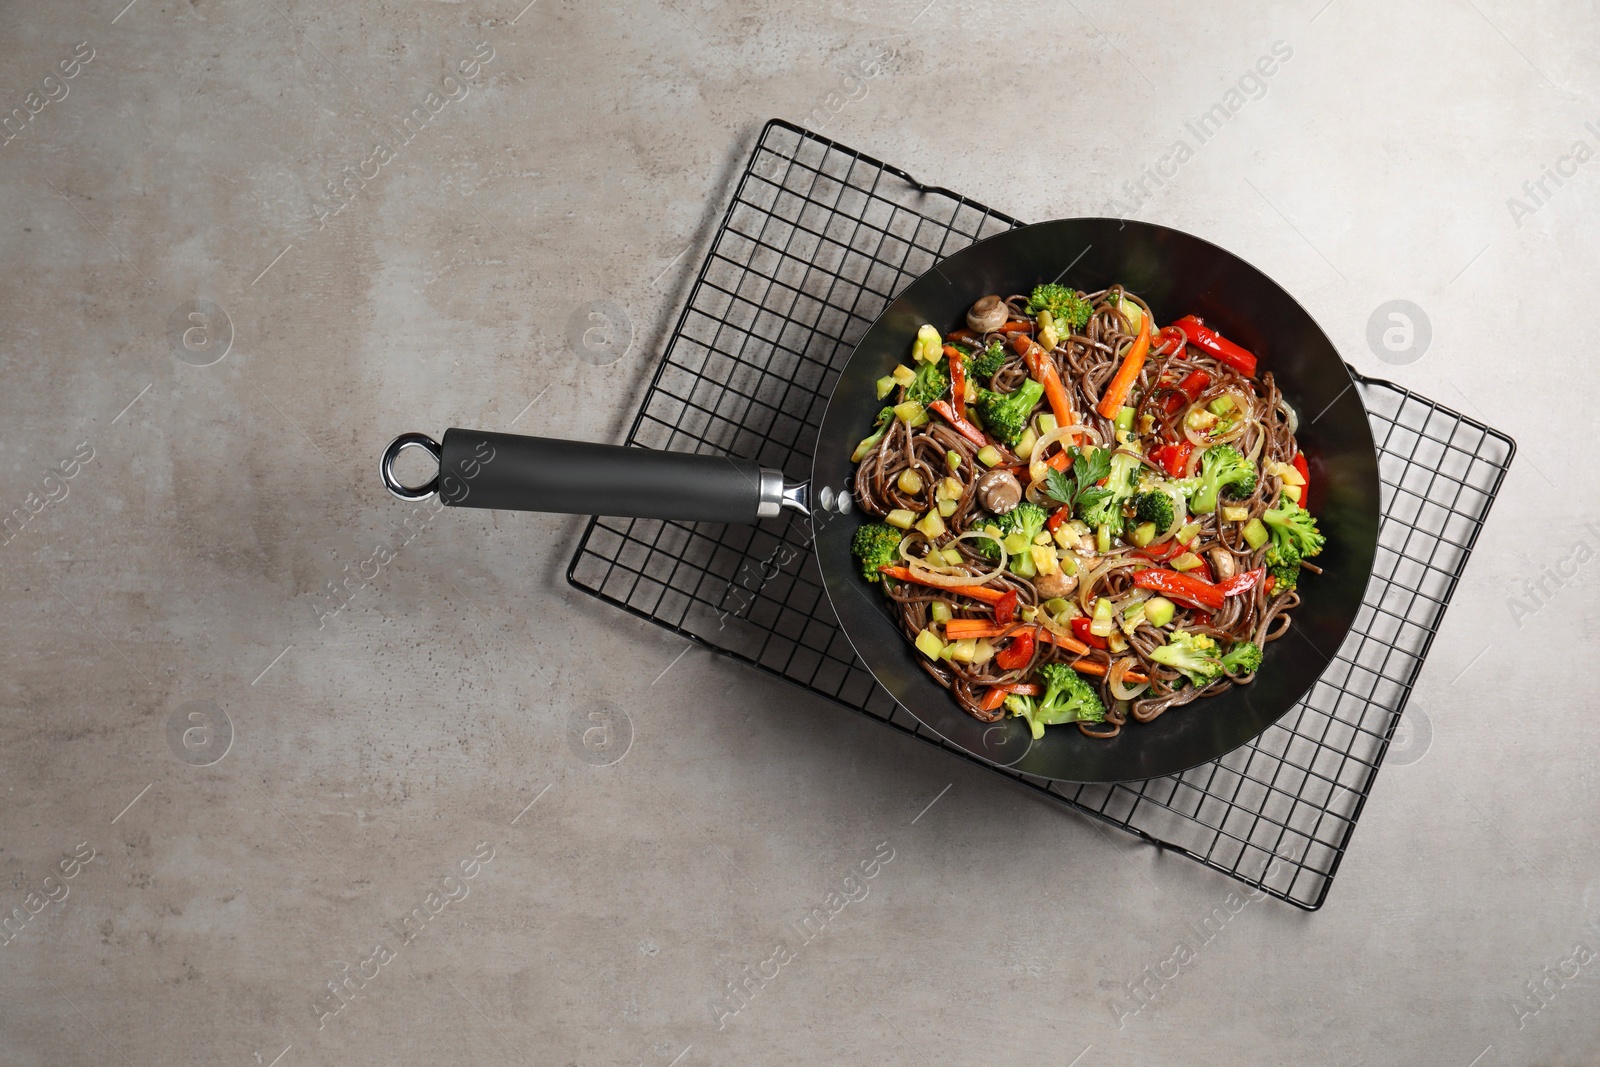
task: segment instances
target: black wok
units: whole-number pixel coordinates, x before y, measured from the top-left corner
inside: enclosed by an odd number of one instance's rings
[[[668,453],[451,428],[439,445],[420,434],[405,434],[390,445],[380,466],[390,492],[408,501],[438,492],[445,505],[747,524],[791,508],[809,513],[812,496],[834,499],[851,484],[849,455],[880,409],[873,383],[906,357],[918,326],[927,322],[946,332],[961,325],[970,303],[985,293],[1016,293],[1053,279],[1090,292],[1119,281],[1148,302],[1160,323],[1193,313],[1259,356],[1300,418],[1298,437],[1311,469],[1311,505],[1329,542],[1318,560],[1325,573],[1301,577],[1302,600],[1289,633],[1268,646],[1255,683],[1168,712],[1150,724],[1130,724],[1113,740],[1094,740],[1059,726],[1034,742],[1021,719],[988,724],[973,719],[920,666],[878,588],[863,581],[849,551],[856,522],[849,516],[814,522],[817,559],[829,598],[850,643],[877,680],[924,725],[964,750],[1031,775],[1074,782],[1115,782],[1159,777],[1206,763],[1248,742],[1283,716],[1310,689],[1336,652],[1359,611],[1376,550],[1380,500],[1376,453],[1360,395],[1337,351],[1304,309],[1276,283],[1234,254],[1193,236],[1152,224],[1106,219],[1066,219],[1023,227],[988,238],[949,257],[905,288],[866,332],[836,382],[817,437],[811,485],[785,485],[782,475],[737,458]],[[412,445],[427,448],[441,461],[439,478],[415,490],[401,485],[391,471],[397,453]]]

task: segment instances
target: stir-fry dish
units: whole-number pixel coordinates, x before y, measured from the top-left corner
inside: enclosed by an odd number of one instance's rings
[[[1129,720],[1148,723],[1170,709],[1253,681],[1267,643],[1287,633],[1302,571],[1314,572],[1325,540],[1307,509],[1308,467],[1295,442],[1296,416],[1252,354],[1190,315],[1157,330],[1149,305],[1117,284],[1094,294],[1046,283],[1026,296],[984,296],[968,311],[966,327],[943,336],[930,324],[917,331],[908,360],[876,383],[883,410],[853,454],[855,500],[874,520],[856,531],[852,548],[867,581],[881,584],[926,670],[980,721],[1023,717],[1037,739],[1048,725],[1074,723],[1088,737],[1113,738]]]

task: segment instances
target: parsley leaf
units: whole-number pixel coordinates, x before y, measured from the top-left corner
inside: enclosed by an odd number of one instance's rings
[[[1111,488],[1095,484],[1109,476],[1111,467],[1111,452],[1105,449],[1093,447],[1086,455],[1075,445],[1066,450],[1073,461],[1068,473],[1051,468],[1047,473],[1046,495],[1058,503],[1071,508],[1080,515],[1114,495]]]

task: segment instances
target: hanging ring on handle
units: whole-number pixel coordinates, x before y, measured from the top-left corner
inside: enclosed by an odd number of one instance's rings
[[[400,435],[392,441],[383,454],[380,463],[380,472],[385,486],[391,494],[403,501],[416,501],[426,499],[438,491],[439,477],[437,471],[433,478],[422,486],[408,487],[399,481],[393,470],[394,462],[404,450],[410,447],[420,447],[429,452],[437,463],[441,458],[442,452],[439,444],[425,434],[413,432]]]

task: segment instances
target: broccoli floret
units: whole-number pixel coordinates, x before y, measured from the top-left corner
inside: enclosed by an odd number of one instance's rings
[[[1262,649],[1253,642],[1243,641],[1234,644],[1221,659],[1222,668],[1226,673],[1237,676],[1253,674],[1259,667],[1262,659]]]
[[[1136,456],[1119,451],[1112,454],[1104,488],[1109,491],[1094,503],[1082,509],[1080,517],[1084,522],[1092,527],[1109,524],[1119,531],[1123,524],[1123,507],[1135,497],[1138,475],[1143,465]]]
[[[1206,449],[1202,456],[1197,488],[1190,502],[1191,509],[1197,514],[1206,514],[1217,510],[1219,491],[1226,489],[1231,499],[1242,499],[1255,492],[1257,478],[1255,468],[1239,451],[1230,445],[1219,445]]]
[[[859,442],[851,457],[851,462],[858,463],[868,455],[880,442],[894,418],[894,412],[893,407],[885,407],[880,412],[875,421],[875,432]]]
[[[882,565],[894,564],[898,558],[898,547],[903,536],[902,531],[885,523],[875,522],[862,525],[853,536],[851,550],[861,567],[863,577],[869,582],[877,582],[882,579],[878,568]]]
[[[986,429],[997,438],[1009,445],[1015,445],[1021,438],[1031,413],[1045,392],[1040,383],[1030,378],[1015,391],[1009,394],[980,389],[975,407]]]
[[[927,405],[944,397],[950,393],[951,382],[946,363],[942,361],[919,363],[912,382],[907,388],[906,399]]]
[[[1039,532],[1043,530],[1048,514],[1042,507],[1026,501],[1020,503],[1006,514],[998,516],[991,524],[999,529],[1002,540],[1013,534],[1021,534],[1030,545]],[[987,538],[975,538],[970,543],[976,550],[991,559],[999,559],[1001,550],[994,540]]]
[[[1273,590],[1274,595],[1296,588],[1301,567],[1301,558],[1297,549],[1293,544],[1281,545],[1274,543],[1266,552],[1265,561],[1269,574],[1276,580]]]
[[[969,381],[979,378],[988,379],[1006,363],[1008,358],[1001,341],[994,341],[985,349],[969,356],[963,363]]]
[[[1223,667],[1215,642],[1209,637],[1178,630],[1173,633],[1169,642],[1150,651],[1150,659],[1176,669],[1198,687],[1207,685],[1221,675]]]
[[[1299,557],[1308,558],[1318,555],[1324,547],[1325,539],[1318,529],[1315,519],[1303,508],[1291,500],[1283,497],[1278,508],[1267,510],[1262,516],[1270,531],[1275,545],[1281,548],[1293,547]]]
[[[1092,313],[1092,306],[1076,291],[1068,287],[1056,284],[1045,284],[1036,287],[1031,294],[1026,310],[1031,315],[1037,315],[1044,311],[1049,311],[1054,323],[1068,325],[1074,329],[1081,329],[1086,325]]]
[[[1005,705],[1013,715],[1027,720],[1034,740],[1042,738],[1045,726],[1076,722],[1103,722],[1105,713],[1104,705],[1091,684],[1068,665],[1054,663],[1041,666],[1037,673],[1045,685],[1045,694],[1040,698],[1012,695],[1007,697]]]
[[[1132,503],[1136,510],[1136,520],[1141,523],[1153,523],[1159,533],[1166,531],[1172,524],[1174,517],[1173,501],[1169,494],[1159,489],[1140,493],[1134,497]]]

